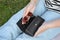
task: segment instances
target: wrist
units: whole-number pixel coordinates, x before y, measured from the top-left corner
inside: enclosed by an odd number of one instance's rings
[[[36,5],[37,1],[38,0],[31,0],[30,3],[34,5]]]
[[[44,26],[46,30],[51,28],[52,26],[53,28],[53,24],[49,23],[51,22],[46,22],[42,25]]]
[[[27,9],[32,13],[34,12],[36,5],[34,2],[30,2],[26,8]]]
[[[53,22],[49,22],[48,25],[49,30],[50,29],[55,27],[57,25]]]

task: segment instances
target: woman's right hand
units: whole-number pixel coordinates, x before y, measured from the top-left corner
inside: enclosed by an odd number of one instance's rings
[[[44,22],[42,26],[38,29],[34,36],[35,37],[47,30],[49,29],[56,28],[60,28],[60,19],[55,19],[57,20],[53,20],[48,22]]]
[[[34,11],[35,7],[35,4],[32,2],[30,2],[25,8],[25,9],[22,20],[22,24],[25,24],[27,22]],[[30,16],[28,16],[29,13]]]

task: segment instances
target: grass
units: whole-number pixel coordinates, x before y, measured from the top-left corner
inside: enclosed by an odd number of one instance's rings
[[[29,1],[30,0],[0,0],[0,26],[4,24],[4,23],[8,21],[8,19],[21,9],[25,6],[26,6]]]

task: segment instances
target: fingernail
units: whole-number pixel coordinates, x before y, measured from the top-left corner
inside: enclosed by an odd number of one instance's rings
[[[22,24],[25,24],[25,22],[22,22]]]

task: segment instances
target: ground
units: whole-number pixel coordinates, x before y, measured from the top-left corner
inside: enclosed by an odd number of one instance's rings
[[[8,19],[12,16],[17,12],[22,9],[22,8],[28,4],[29,0],[0,0],[0,26],[4,24],[4,23],[8,21]]]

